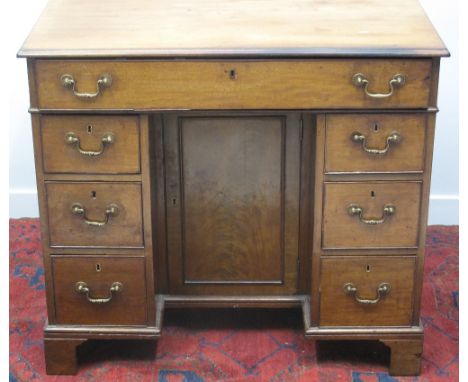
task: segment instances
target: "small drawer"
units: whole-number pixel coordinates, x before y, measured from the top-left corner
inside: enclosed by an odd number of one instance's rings
[[[56,324],[85,325],[143,325],[147,322],[146,309],[145,258],[101,257],[89,257],[81,256],[51,256],[52,265],[56,319]]]
[[[338,59],[276,60],[265,60],[172,61],[156,60],[35,60],[35,70],[37,90],[37,107],[44,109],[201,109],[290,109],[325,108],[424,108],[428,107],[432,78],[432,59]]]
[[[348,115],[327,115],[326,122],[325,173],[368,173],[423,172],[424,168],[426,115],[420,114],[378,114]]]
[[[44,173],[75,173],[98,174],[133,174],[140,173],[140,155],[139,146],[140,134],[137,116],[49,116],[41,116],[41,135]]]
[[[389,248],[415,248],[418,244],[419,218],[421,191],[421,182],[417,181],[409,182],[394,181],[388,182],[379,182],[327,182],[324,186],[323,227],[322,248],[327,249]]]
[[[320,326],[411,326],[412,315],[415,261],[415,257],[377,257],[352,257],[350,258],[326,258],[321,260],[320,307]]]
[[[50,245],[56,247],[143,247],[142,199],[140,183],[114,182],[99,183],[89,182],[66,183],[62,182],[46,182],[46,192],[48,212]]]

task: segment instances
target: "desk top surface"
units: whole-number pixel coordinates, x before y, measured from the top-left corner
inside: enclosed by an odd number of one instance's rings
[[[51,0],[17,55],[24,57],[257,57],[396,56],[444,56],[449,53],[417,0],[178,0]]]

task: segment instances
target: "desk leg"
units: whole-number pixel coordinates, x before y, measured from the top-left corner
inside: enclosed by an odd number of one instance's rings
[[[423,348],[423,338],[407,340],[402,339],[394,340],[382,340],[383,343],[390,348],[391,354],[389,371],[390,375],[407,376],[412,376],[419,375],[421,370],[421,359]]]
[[[44,345],[46,369],[46,373],[50,375],[74,375],[77,371],[77,357],[76,350],[79,345],[86,341],[86,339],[73,339],[51,338],[44,338]]]

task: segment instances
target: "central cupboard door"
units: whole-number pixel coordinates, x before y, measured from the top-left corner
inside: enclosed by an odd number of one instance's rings
[[[166,192],[166,222],[169,280],[169,292],[189,294],[289,294],[297,292],[298,261],[300,153],[300,114],[270,115],[164,115],[164,149]]]

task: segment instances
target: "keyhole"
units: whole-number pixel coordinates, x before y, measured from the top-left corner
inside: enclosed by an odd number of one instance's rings
[[[368,263],[366,266],[366,272],[370,272],[371,271],[371,267]]]
[[[172,204],[175,205],[176,205],[176,198],[172,198]]]
[[[92,125],[88,125],[87,128],[88,135],[89,134],[93,133],[92,132],[92,128],[93,129]]]
[[[379,126],[378,123],[375,123],[373,127],[374,132],[377,132],[379,130]]]
[[[97,263],[95,269],[96,267],[96,272],[100,272],[101,270],[101,264],[99,263]]]
[[[92,191],[91,193],[91,197],[94,199],[96,199],[96,191]]]
[[[235,69],[231,69],[229,72],[229,76],[231,80],[235,80],[237,78],[237,74]]]
[[[375,191],[371,191],[370,195],[371,195],[372,198],[375,198],[376,194]]]

